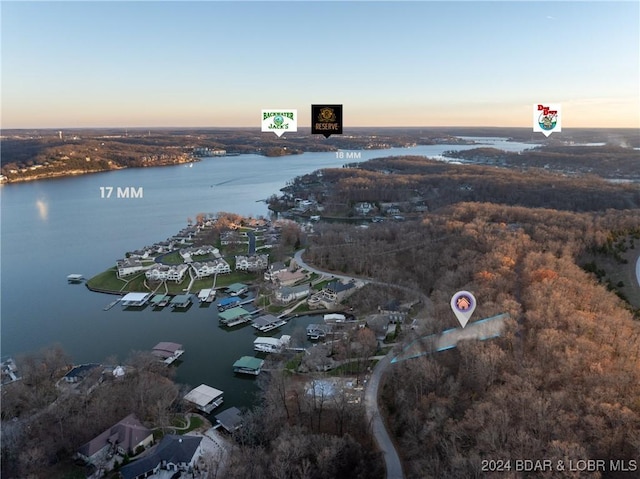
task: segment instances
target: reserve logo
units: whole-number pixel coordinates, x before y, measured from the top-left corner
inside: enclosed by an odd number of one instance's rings
[[[543,133],[547,138],[551,133],[561,131],[561,104],[550,104],[546,105],[542,104],[533,104],[533,131]]]
[[[267,110],[262,110],[261,131],[264,132],[274,132],[278,137],[287,132],[297,132],[297,110],[287,109],[269,109]]]
[[[327,138],[333,134],[342,134],[342,105],[312,105],[311,112],[311,134],[322,134]]]

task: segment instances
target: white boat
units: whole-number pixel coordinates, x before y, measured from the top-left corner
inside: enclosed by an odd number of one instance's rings
[[[259,352],[272,353],[277,353],[282,351],[290,342],[291,336],[287,335],[283,335],[281,338],[261,337],[254,339],[254,350]]]
[[[85,279],[84,278],[82,274],[71,274],[67,276],[67,280],[70,282],[80,282]]]

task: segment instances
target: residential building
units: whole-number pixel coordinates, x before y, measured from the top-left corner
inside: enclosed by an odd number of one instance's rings
[[[236,262],[235,270],[243,271],[256,271],[263,270],[267,269],[269,260],[268,254],[257,254],[249,256],[243,255],[239,255],[235,256]]]
[[[153,442],[153,434],[151,430],[142,425],[142,424],[134,414],[130,414],[116,424],[85,444],[78,450],[77,455],[86,461],[94,464],[110,455],[117,453],[121,455],[127,454],[131,455],[141,448],[146,448]]]
[[[212,261],[202,262],[195,262],[191,263],[191,264],[195,271],[196,275],[198,279],[216,274],[226,274],[231,272],[231,269],[229,265],[224,259],[220,258]]]
[[[139,259],[130,257],[116,261],[117,273],[119,278],[125,277],[136,273],[140,271],[144,270],[144,267]]]
[[[287,271],[287,266],[282,262],[277,262],[269,265],[267,269],[264,274],[264,279],[267,281],[275,281],[277,275],[281,272]]]
[[[202,437],[183,435],[176,435],[170,434],[164,436],[161,441],[151,453],[124,466],[118,471],[123,479],[140,479],[145,478],[157,473],[161,470],[189,473],[193,471],[193,468],[202,453],[201,443]]]
[[[160,264],[155,264],[145,272],[146,278],[153,281],[171,281],[178,282],[182,281],[189,267],[185,264],[170,265]]]
[[[297,286],[287,286],[278,288],[275,292],[275,299],[279,302],[283,304],[287,304],[298,299],[304,298],[308,296],[310,292],[310,288],[308,284]]]

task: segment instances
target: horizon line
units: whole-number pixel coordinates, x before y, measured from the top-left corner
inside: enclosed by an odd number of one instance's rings
[[[0,135],[3,131],[48,130],[106,130],[110,129],[153,130],[178,129],[184,130],[203,129],[235,129],[254,130],[261,131],[261,126],[175,126],[168,125],[166,126],[62,126],[30,127],[12,127],[6,128],[0,127]],[[469,128],[467,129],[480,128],[507,129],[531,129],[531,133],[536,133],[531,126],[507,126],[485,125],[457,125],[435,126],[431,125],[415,126],[392,125],[380,126],[363,125],[361,126],[351,126],[347,128],[362,129],[370,129],[377,128],[390,129],[394,128],[413,129],[429,128],[436,129]],[[639,126],[579,126],[577,127],[563,127],[563,130],[610,129],[617,129],[640,130]],[[299,126],[299,128],[311,130],[311,126]],[[291,131],[285,133],[299,133],[296,131]],[[271,132],[262,132],[265,133],[273,133]]]

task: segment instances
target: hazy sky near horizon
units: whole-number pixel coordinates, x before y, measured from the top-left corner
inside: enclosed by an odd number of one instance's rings
[[[640,4],[636,2],[230,2],[207,1],[191,2],[1,2],[2,128],[20,128],[200,126],[258,126],[262,108],[298,108],[299,126],[309,126],[311,103],[343,103],[345,126],[532,126],[531,104],[545,102],[562,103],[563,127],[640,127]]]

